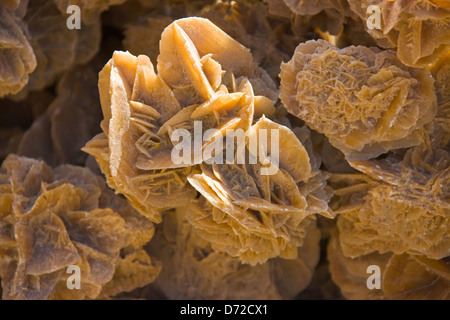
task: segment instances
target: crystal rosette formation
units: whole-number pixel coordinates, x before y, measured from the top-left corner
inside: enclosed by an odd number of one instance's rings
[[[257,66],[249,51],[209,21],[202,18],[187,18],[174,21],[162,32],[156,73],[150,59],[143,55],[136,57],[126,52],[116,52],[100,74],[99,88],[104,118],[102,125],[103,132],[88,143],[84,149],[95,157],[112,188],[126,196],[136,209],[156,223],[162,222],[162,211],[174,208],[188,207],[188,219],[203,238],[211,241],[213,249],[240,258],[242,262],[254,265],[279,256],[294,260],[306,234],[305,229],[314,219],[314,214],[319,213],[329,217],[334,216],[327,206],[332,190],[326,186],[327,175],[319,171],[320,157],[312,151],[308,128],[290,128],[275,122],[277,92],[275,83],[264,70]],[[188,151],[187,161],[173,161],[173,150],[179,146],[171,138],[176,129],[189,133],[194,147],[197,125],[201,124],[201,145]],[[280,154],[278,163],[273,162],[277,145],[267,144],[266,156],[259,156],[249,145],[249,138],[261,145],[259,132],[275,130],[279,137]],[[224,141],[229,129],[243,131],[246,136],[240,150],[237,140],[233,140],[234,152],[231,157],[235,165],[221,162],[230,146]],[[239,151],[247,161],[251,155],[257,160],[253,164],[237,161]],[[260,172],[268,167],[275,167],[274,175],[265,175]]]

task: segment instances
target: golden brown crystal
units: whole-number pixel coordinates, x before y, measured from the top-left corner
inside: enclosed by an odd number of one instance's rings
[[[450,296],[450,270],[448,258],[440,260],[432,260],[423,256],[403,254],[399,255],[389,253],[383,254],[374,253],[353,258],[346,257],[341,250],[338,234],[334,234],[328,246],[328,258],[333,279],[339,286],[343,295],[348,299],[364,299],[423,300],[448,300]],[[369,289],[366,282],[370,275],[367,271],[369,266],[378,266],[381,271],[380,281],[382,290]]]
[[[441,149],[431,152],[418,147],[409,150],[400,162],[397,157],[391,156],[379,161],[350,161],[351,165],[360,171],[364,172],[369,176],[355,175],[349,175],[349,186],[342,185],[336,188],[336,194],[342,198],[338,211],[342,213],[338,220],[342,250],[347,257],[356,257],[377,251],[382,254],[389,252],[400,254],[406,253],[423,255],[433,259],[442,259],[450,254],[450,231],[449,222],[450,214],[448,181],[450,177],[448,152]],[[339,176],[330,180],[340,183]]]
[[[187,217],[201,237],[211,242],[213,249],[238,257],[242,262],[251,264],[264,263],[267,259],[280,256],[289,259],[295,259],[297,252],[297,247],[302,245],[306,227],[310,224],[316,212],[333,218],[327,204],[331,196],[331,190],[326,187],[327,176],[318,171],[312,150],[307,151],[294,132],[263,117],[249,129],[250,136],[262,129],[279,130],[279,143],[287,149],[280,155],[279,163],[272,174],[263,173],[268,167],[260,162],[253,164],[223,164],[201,165],[202,173],[191,175],[187,180],[205,197],[188,207]],[[303,135],[304,142],[309,139],[309,131],[304,128],[297,128],[298,135]],[[268,149],[275,154],[274,146],[269,145]]]
[[[0,7],[0,68],[2,71],[0,74],[0,98],[6,95],[18,93],[27,83],[29,79],[29,75],[36,67],[36,59],[29,41],[30,37],[26,24],[22,21],[24,8],[18,4]]]
[[[450,7],[447,0],[167,0],[0,0],[0,295],[6,299],[450,299],[449,259],[450,255],[449,197],[450,127]],[[81,268],[81,290],[70,290],[66,284],[72,264]],[[370,289],[370,270],[380,267],[380,289]],[[71,28],[70,22],[81,23],[81,29]],[[152,223],[158,223],[155,238]]]
[[[437,59],[444,53],[450,49],[450,9],[445,1],[418,0],[404,1],[378,0],[348,0],[351,9],[363,20],[368,32],[377,42],[381,47],[388,48],[397,48],[397,56],[405,65],[425,67]],[[373,5],[378,6],[381,15],[380,28],[367,28],[366,20],[370,18],[371,13],[367,9],[369,5]]]
[[[339,49],[323,40],[301,43],[297,48],[292,60],[281,67],[281,75],[280,97],[287,110],[302,119],[312,128],[326,135],[331,143],[345,154],[347,159],[366,159],[375,157],[392,149],[408,147],[422,143],[421,136],[422,126],[434,118],[437,107],[436,96],[430,71],[404,67],[392,52],[368,48],[362,46]]]
[[[307,234],[303,246],[298,249],[297,259],[287,260],[279,258],[270,260],[264,264],[252,267],[248,265],[240,263],[239,259],[214,251],[208,242],[199,237],[195,230],[185,218],[185,213],[183,209],[174,212],[166,214],[163,223],[159,226],[154,239],[150,244],[150,253],[162,261],[165,267],[155,283],[169,299],[286,299],[293,298],[309,284],[314,269],[319,257],[319,248],[318,244],[320,233],[313,222],[307,229]]]
[[[149,58],[143,55],[136,57],[126,52],[115,52],[113,57],[100,74],[99,86],[103,112],[105,119],[102,123],[104,134],[99,135],[86,146],[84,150],[95,156],[111,187],[124,194],[140,212],[156,222],[161,222],[160,210],[186,205],[197,193],[187,182],[187,176],[197,169],[191,165],[181,165],[173,163],[171,156],[173,145],[169,135],[177,128],[193,129],[193,121],[198,120],[205,124],[203,130],[213,127],[234,128],[238,125],[248,128],[254,114],[247,108],[253,107],[253,94],[251,82],[263,93],[268,93],[270,97],[275,97],[274,84],[267,74],[256,66],[248,50],[227,35],[206,19],[196,18],[177,20],[166,28],[161,36],[157,75]],[[229,93],[227,88],[221,84],[223,70],[237,76],[248,76],[250,82],[243,82],[236,90],[245,91]],[[218,41],[212,42],[202,35],[207,30],[214,33]],[[230,110],[234,120],[227,114],[219,115],[219,109]],[[229,54],[241,57],[236,65],[230,58]],[[251,96],[246,100],[242,97],[247,90]],[[211,112],[215,109],[215,117],[211,117]],[[236,105],[240,107],[236,115]],[[248,118],[240,123],[242,117]],[[257,78],[260,74],[264,79]]]
[[[103,179],[91,173],[88,169],[67,165],[59,166],[53,170],[42,161],[11,155],[3,162],[0,172],[1,225],[0,266],[4,299],[78,299],[114,295],[124,290],[131,290],[139,286],[144,286],[153,281],[159,272],[160,267],[151,262],[150,258],[142,251],[142,246],[152,238],[154,231],[153,225],[105,186]],[[73,264],[80,268],[83,279],[82,289],[72,291],[66,285],[66,268]],[[127,263],[128,258],[140,254],[142,262]],[[121,283],[110,290],[108,284],[112,281]],[[124,267],[130,278],[121,279]],[[146,269],[145,277],[139,273],[144,265]],[[134,279],[134,273],[138,280]]]

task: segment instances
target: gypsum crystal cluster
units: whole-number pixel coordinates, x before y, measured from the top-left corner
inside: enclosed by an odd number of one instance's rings
[[[67,165],[61,165],[53,170],[42,161],[11,155],[4,160],[0,170],[0,202],[1,206],[0,233],[0,274],[2,281],[2,299],[74,299],[110,297],[124,291],[130,291],[144,284],[152,283],[161,270],[160,265],[152,260],[142,247],[152,238],[154,231],[153,224],[142,216],[125,201],[106,188],[104,181],[86,168]],[[71,290],[66,286],[67,277],[66,268],[72,265],[80,267],[83,284],[81,290]]]
[[[106,1],[4,1],[0,1],[0,160],[4,162],[4,233],[1,287],[3,299],[161,298],[178,299],[258,298],[262,299],[323,298],[372,299],[448,299],[449,213],[448,197],[449,111],[449,5],[445,0],[388,1],[314,0],[165,1],[124,0]],[[49,220],[41,214],[26,216],[17,205],[23,194],[51,209],[59,206],[41,199],[55,186],[63,183],[86,191],[103,190],[97,204],[99,208],[88,211],[87,228],[74,231],[66,217],[77,215],[64,208]],[[57,253],[69,261],[75,251],[58,251],[50,238],[39,238],[50,226],[68,247],[74,245],[83,260],[88,250],[108,251],[101,261],[80,264],[89,281],[78,296],[64,288],[65,263],[49,274],[45,268],[58,261],[42,257]],[[267,162],[277,150],[269,143],[268,156],[253,163],[211,163],[212,159],[225,161],[228,150],[233,159],[254,157],[248,140],[239,154],[236,145],[221,144],[222,153],[213,148],[228,129],[242,130],[255,139],[265,129],[275,129],[280,133],[279,162]],[[146,234],[136,246],[123,241],[116,251],[107,249],[115,240],[106,236],[104,249],[85,240],[96,239],[109,230],[109,225],[90,227],[99,210],[108,208],[116,213],[104,215],[119,222],[113,232],[116,236],[137,232],[126,212],[132,212]],[[193,148],[188,154],[189,164],[174,163],[170,157],[176,145],[170,138],[175,129],[184,129],[195,137],[199,122],[202,136],[212,128],[216,131],[200,143],[201,159]],[[16,173],[37,161],[33,166],[46,189],[33,189],[30,179],[22,183],[25,191],[6,186],[17,184]],[[382,290],[368,290],[366,266],[373,264],[381,267]],[[82,30],[68,30],[65,24],[70,3],[81,8]],[[32,258],[23,254],[33,243],[20,244],[30,235],[48,247]],[[380,28],[370,28],[368,7],[380,8]],[[21,230],[21,221],[32,221],[33,229],[11,238],[11,230]],[[69,174],[62,178],[62,170],[90,179],[80,184]],[[96,262],[104,264],[111,261],[103,273],[93,269]],[[267,176],[260,173],[270,167],[277,167],[277,174]],[[150,222],[159,224],[156,238],[151,236]],[[64,190],[59,198],[72,202],[72,195]],[[109,186],[124,197],[112,194],[103,182],[102,172]],[[320,263],[316,223],[321,232]],[[39,272],[25,265],[44,265]],[[97,81],[96,74],[112,56]],[[327,242],[329,263],[323,252]],[[43,159],[52,169],[32,158]]]
[[[214,249],[238,257],[245,263],[256,264],[278,256],[294,259],[305,235],[303,223],[307,225],[308,216],[319,213],[332,217],[327,205],[332,190],[326,187],[326,177],[318,169],[319,162],[312,169],[308,153],[293,131],[265,118],[275,113],[273,102],[275,85],[265,71],[257,67],[249,51],[206,19],[188,18],[175,21],[162,32],[156,75],[149,57],[141,55],[137,57],[125,52],[116,52],[101,73],[99,85],[105,119],[102,123],[104,132],[88,143],[84,150],[95,156],[111,187],[124,194],[136,208],[155,222],[161,222],[161,211],[189,205],[199,191],[206,200],[201,207],[189,211],[190,220],[201,236],[211,241]],[[174,146],[169,135],[178,128],[194,132],[195,122],[201,122],[203,133],[212,128],[218,129],[219,136],[208,137],[201,146],[202,152],[220,139],[227,129],[244,130],[252,138],[260,129],[275,130],[279,133],[280,144],[292,150],[281,154],[276,174],[265,176],[259,172],[264,168],[260,158],[255,165],[207,164],[209,159],[196,160],[193,153],[190,165],[173,163],[172,155]],[[233,244],[223,245],[223,238],[229,238]],[[240,56],[239,62],[230,61],[230,56]],[[216,34],[214,42],[204,34]],[[222,211],[223,219],[217,216]],[[217,158],[220,154],[209,156]]]

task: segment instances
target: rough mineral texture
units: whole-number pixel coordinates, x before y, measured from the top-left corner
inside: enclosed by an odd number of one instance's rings
[[[358,17],[350,8],[347,0],[274,0],[265,0],[269,7],[269,12],[272,14],[291,18],[292,22],[292,27],[295,33],[302,32],[309,29],[319,30],[334,35],[338,35],[349,21],[352,21]]]
[[[338,299],[450,299],[450,0],[0,0],[0,299],[148,299]],[[369,273],[380,267],[380,289],[369,289],[377,280]],[[77,266],[81,272],[81,289],[69,289],[75,283]]]
[[[27,9],[27,13],[24,19],[27,25],[31,35],[31,43],[37,62],[37,66],[30,78],[27,88],[29,90],[40,90],[54,82],[58,74],[68,69],[74,64],[81,64],[90,60],[99,49],[101,33],[100,26],[100,20],[90,26],[84,26],[79,30],[69,30],[66,25],[66,16],[61,14],[52,1],[40,0],[30,1]]]
[[[432,259],[442,259],[450,254],[450,205],[448,201],[450,195],[448,183],[450,178],[449,153],[441,149],[432,152],[418,147],[408,150],[401,161],[393,155],[379,161],[351,161],[352,166],[365,173],[369,176],[358,174],[347,177],[332,177],[330,181],[335,181],[340,185],[335,193],[342,199],[338,211],[341,212],[338,222],[343,253],[350,258],[371,253],[376,251],[382,254],[389,252],[397,254],[420,254]],[[347,184],[342,183],[347,179]]]
[[[447,54],[442,56],[432,67],[432,73],[436,81],[435,83],[435,87],[438,103],[438,111],[434,120],[432,128],[430,130],[430,144],[432,148],[446,148],[449,152],[450,143],[449,145],[450,139],[450,50]]]
[[[326,188],[326,175],[319,172],[320,158],[304,146],[311,148],[308,128],[291,129],[265,118],[277,116],[274,104],[274,83],[263,69],[259,68],[247,49],[231,38],[208,20],[200,18],[178,19],[163,30],[156,74],[149,58],[143,55],[136,57],[126,52],[115,52],[113,57],[100,74],[99,88],[105,119],[102,123],[103,133],[88,143],[84,150],[95,156],[111,187],[125,195],[140,212],[156,222],[161,222],[161,210],[188,206],[187,218],[202,238],[210,242],[213,249],[237,257],[244,263],[256,265],[278,256],[295,260],[298,247],[302,245],[306,227],[311,223],[313,214],[318,213],[333,217],[327,205],[332,191]],[[195,148],[183,151],[183,157],[177,161],[173,157],[179,145],[174,142],[171,134],[177,129],[189,134],[188,141]],[[265,137],[271,141],[266,147],[266,156],[253,147],[264,145],[260,134],[264,132],[277,132],[278,142],[270,134]],[[243,144],[233,139],[230,145],[227,132],[230,128],[245,133]],[[275,161],[279,145],[288,149]],[[203,197],[193,202],[198,190]],[[249,158],[255,159],[248,165],[241,165]],[[200,140],[200,149],[195,149],[200,134]],[[247,138],[257,144],[246,143]],[[231,61],[231,56],[240,57]],[[222,164],[230,161],[237,164]]]
[[[305,121],[308,126],[326,135],[331,144],[343,152],[347,159],[367,159],[375,157],[389,150],[417,145],[424,141],[421,137],[423,126],[433,120],[437,109],[437,105],[433,79],[429,71],[404,67],[392,52],[360,46],[351,46],[343,49],[339,49],[323,40],[305,42],[299,45],[291,61],[281,65],[281,79],[280,96],[281,100],[289,112]]]
[[[378,45],[385,48],[396,48],[398,57],[405,65],[424,67],[436,60],[442,54],[446,52],[450,49],[450,8],[447,1],[418,0],[404,1],[378,0],[348,0],[351,10],[355,12],[363,21],[368,33],[376,40]],[[367,21],[374,12],[367,9],[372,5],[378,6],[380,15],[380,28],[367,28]]]
[[[157,69],[158,74],[147,56],[141,55],[137,57],[125,52],[115,52],[112,58],[100,73],[99,88],[104,118],[102,125],[103,133],[97,136],[87,144],[84,150],[95,156],[110,186],[117,191],[123,193],[140,212],[156,222],[162,221],[160,211],[185,205],[196,196],[196,191],[187,182],[187,176],[197,170],[194,166],[202,162],[195,159],[186,163],[174,163],[171,156],[174,144],[171,140],[171,134],[176,129],[185,129],[195,134],[194,121],[202,124],[201,134],[208,129],[218,128],[222,131],[241,127],[247,130],[252,122],[254,111],[253,89],[276,99],[275,85],[265,71],[257,67],[249,51],[207,20],[199,18],[179,19],[166,28],[161,37]],[[260,112],[269,112],[274,108],[269,98],[259,97],[257,104]],[[228,72],[228,82],[231,92],[222,82],[223,72]],[[246,77],[236,84],[235,77]],[[241,58],[237,60],[230,59],[233,55]],[[213,33],[214,37],[206,36]]]
[[[186,87],[193,87],[204,100],[208,100],[214,91],[209,88],[216,82],[211,78],[212,85],[203,81],[211,74],[215,76],[216,62],[220,65],[221,69],[232,73],[236,79],[240,77],[247,77],[251,83],[256,95],[262,95],[273,100],[277,100],[277,92],[275,84],[266,71],[258,67],[249,50],[233,39],[207,19],[197,18],[187,18],[178,20],[167,28],[161,36],[160,49],[160,55],[158,59],[158,73],[170,87],[180,89]],[[205,77],[197,74],[200,63],[205,65]],[[186,70],[191,63],[193,66],[191,71]]]
[[[163,262],[164,267],[155,284],[164,294],[168,299],[288,299],[292,299],[309,284],[319,257],[319,245],[320,233],[314,223],[307,228],[307,234],[302,247],[298,249],[297,258],[293,260],[277,259],[272,259],[264,264],[253,267],[240,263],[239,259],[214,251],[208,242],[199,237],[185,217],[185,209],[179,209],[175,212],[165,214],[163,224],[159,225],[155,237],[150,243],[149,252]]]
[[[0,9],[0,64],[2,72],[0,76],[0,97],[7,96],[12,99],[19,100],[24,99],[29,92],[43,89],[53,84],[60,74],[74,65],[84,64],[92,59],[99,49],[101,37],[101,21],[97,19],[90,25],[82,25],[81,29],[69,30],[66,24],[66,13],[62,14],[52,1],[41,0],[22,1],[15,7],[3,5]]]
[[[155,72],[150,60],[145,56],[136,57],[124,52],[115,52],[111,60],[100,73],[99,88],[103,114],[105,118],[102,122],[103,133],[98,135],[88,143],[84,150],[95,157],[110,186],[117,191],[124,194],[131,202],[135,208],[155,222],[161,222],[160,209],[185,205],[189,200],[195,196],[195,190],[187,184],[187,176],[191,171],[191,167],[181,168],[170,168],[170,163],[147,170],[138,168],[139,157],[146,157],[152,149],[160,150],[160,138],[156,135],[158,127],[178,112],[181,108],[170,89]],[[170,157],[163,157],[161,161],[170,161]]]
[[[186,216],[201,237],[211,242],[213,249],[240,258],[241,262],[251,264],[264,263],[267,259],[280,256],[287,259],[295,259],[297,252],[297,247],[302,245],[306,227],[311,223],[315,213],[319,213],[331,218],[334,217],[327,204],[332,194],[326,183],[327,176],[317,170],[320,163],[311,150],[307,150],[294,132],[296,132],[305,145],[309,146],[309,130],[305,128],[297,128],[293,131],[263,117],[248,130],[250,139],[265,130],[273,130],[279,133],[279,141],[274,141],[287,149],[280,154],[277,165],[269,162],[274,170],[269,174],[267,164],[263,165],[260,157],[252,164],[239,164],[237,154],[233,164],[201,164],[202,173],[192,175],[187,179],[204,197],[190,206]],[[268,143],[269,158],[275,155],[274,145]]]
[[[154,280],[160,270],[159,264],[155,264],[142,248],[152,237],[154,233],[153,225],[105,186],[103,179],[93,174],[86,168],[64,165],[58,167],[53,170],[42,161],[10,155],[4,161],[0,169],[0,271],[3,299],[76,299],[106,297],[141,286],[145,286]],[[70,290],[66,284],[68,276],[66,271],[69,265],[79,266],[81,273],[82,282],[80,290]]]
[[[383,254],[374,253],[353,258],[346,257],[341,249],[337,232],[332,237],[328,246],[328,258],[330,262],[330,268],[333,280],[340,288],[343,295],[348,299],[366,299],[377,300],[381,299],[406,300],[450,300],[450,262],[448,257],[441,260],[432,260],[420,255],[412,255],[404,254],[398,255],[389,253]],[[372,273],[367,271],[369,266],[378,266],[381,272],[380,279],[381,288],[370,290],[367,285],[368,278]]]
[[[0,71],[0,98],[10,94],[16,94],[26,85],[29,79],[29,75],[36,67],[36,59],[30,41],[30,36],[26,24],[21,20],[26,11],[26,6],[12,3],[8,5],[0,3]]]
[[[264,70],[266,70],[273,79],[278,82],[281,62],[289,60],[295,49],[295,44],[307,40],[302,36],[294,35],[290,29],[290,25],[289,20],[270,14],[268,9],[261,2],[251,3],[244,2],[240,3],[232,1],[233,2],[218,2],[213,5],[205,7],[198,15],[207,18],[240,43],[250,49],[255,59]]]

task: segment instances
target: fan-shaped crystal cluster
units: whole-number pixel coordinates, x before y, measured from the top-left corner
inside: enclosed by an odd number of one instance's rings
[[[328,248],[331,274],[333,279],[339,286],[344,296],[348,299],[369,299],[373,300],[390,299],[396,300],[400,299],[409,300],[425,299],[434,300],[448,300],[450,296],[450,271],[448,258],[433,260],[421,255],[396,254],[388,253],[383,254],[375,253],[360,256],[354,259],[344,256],[339,241],[338,233],[331,238]],[[380,268],[380,290],[369,289],[367,283],[369,275],[367,271],[369,266],[376,266]]]
[[[289,260],[280,258],[272,259],[265,264],[254,266],[243,264],[238,259],[211,249],[211,244],[203,239],[186,219],[186,209],[177,209],[177,212],[168,213],[165,217],[162,225],[158,225],[154,240],[150,242],[150,253],[163,262],[164,268],[154,284],[168,299],[245,299],[249,297],[256,299],[292,299],[309,284],[319,257],[319,246],[320,232],[313,222],[306,230],[306,235],[303,246],[298,248],[297,259]]]
[[[435,116],[437,105],[433,79],[429,71],[404,67],[392,52],[368,48],[362,46],[340,49],[323,40],[305,42],[299,45],[291,61],[282,65],[280,75],[281,79],[280,96],[281,100],[289,112],[304,120],[310,127],[326,135],[334,146],[342,151],[348,159],[363,159],[372,158],[392,149],[407,147],[420,144],[423,125],[429,123]]]
[[[367,23],[365,23],[368,33],[376,40],[377,44],[384,48],[396,48],[398,57],[405,65],[412,66],[419,66],[424,67],[433,62],[450,49],[450,7],[447,1],[433,0],[420,0],[402,1],[380,0],[348,0],[351,9],[365,22],[369,18],[373,11],[368,10],[369,6],[378,6],[380,15],[380,28],[367,28]]]
[[[103,179],[91,173],[90,169],[68,165],[59,166],[53,170],[42,161],[11,155],[3,162],[0,170],[0,275],[2,279],[3,299],[76,299],[106,297],[113,296],[123,291],[129,291],[154,281],[160,270],[159,264],[155,264],[142,247],[151,239],[154,233],[153,224],[144,218],[125,201],[106,188]],[[72,290],[67,286],[68,266],[76,266],[81,270],[82,284],[79,290]]]
[[[0,297],[6,299],[450,299],[450,192],[450,6],[448,0],[97,0],[0,0]]]
[[[275,85],[265,71],[257,66],[249,51],[206,19],[190,18],[175,21],[162,32],[156,73],[148,57],[141,55],[137,57],[125,52],[116,52],[100,74],[99,87],[105,119],[102,123],[103,133],[88,143],[84,150],[95,156],[111,187],[125,195],[140,212],[156,222],[161,222],[161,210],[189,206],[189,220],[203,238],[211,242],[213,249],[240,258],[243,263],[257,264],[279,256],[294,259],[305,235],[305,227],[309,225],[314,213],[321,213],[332,218],[327,204],[332,192],[326,185],[327,176],[319,171],[320,162],[310,149],[310,156],[302,143],[310,143],[308,128],[291,129],[265,118],[275,115],[275,108],[271,99],[276,99]],[[224,161],[225,154],[232,146],[215,147],[223,141],[231,129],[247,133],[245,137],[261,146],[260,131],[277,133],[279,141],[268,136],[267,158],[261,158],[247,142],[240,146],[233,139],[234,153]],[[190,133],[195,146],[198,124],[202,139],[200,150],[191,149],[187,162],[179,163],[173,159],[175,145],[170,136],[178,129]],[[278,163],[270,163],[280,145],[287,149],[280,154]],[[238,161],[242,150],[243,159],[255,158],[255,164]],[[269,176],[261,172],[272,166],[276,170]],[[198,201],[193,201],[198,190],[203,197]]]

